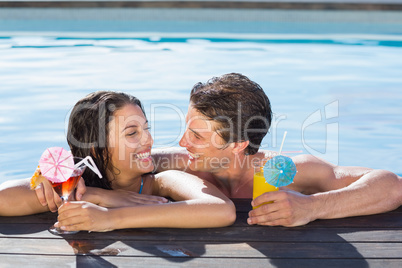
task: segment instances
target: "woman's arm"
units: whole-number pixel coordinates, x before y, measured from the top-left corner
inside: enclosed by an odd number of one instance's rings
[[[166,203],[169,201],[164,197],[137,193],[130,191],[118,189],[119,190],[108,190],[95,187],[87,187],[87,191],[83,196],[81,200],[83,201],[87,201],[100,206],[109,208],[126,207],[140,205]]]
[[[178,228],[196,228],[219,227],[232,225],[236,217],[234,204],[213,185],[198,178],[198,177],[179,171],[167,171],[156,175],[153,194],[157,194],[163,196],[172,198],[179,202],[109,209],[101,207],[85,202],[68,202],[59,209],[59,225],[66,230],[76,230],[107,231],[115,229],[132,228],[159,227]]]
[[[7,181],[0,185],[0,216],[16,216],[29,215],[48,211],[57,212],[58,208],[62,203],[61,199],[54,190],[50,182],[46,179],[43,176],[35,190],[31,190],[31,178],[17,180]],[[78,184],[75,197],[79,200],[86,189],[84,181],[81,179]]]
[[[0,216],[18,216],[27,215],[45,212],[49,210],[48,206],[43,206],[39,201],[36,195],[35,191],[30,189],[30,179],[24,179],[18,180],[7,181],[0,185]]]
[[[0,216],[19,216],[35,214],[49,211],[56,212],[61,204],[61,199],[53,189],[50,182],[44,180],[35,190],[31,190],[30,185],[30,178],[26,179],[7,181],[0,185]],[[81,196],[83,200],[107,207],[119,207],[158,203],[165,203],[168,201],[163,197],[147,195],[140,195],[132,192],[121,190],[107,190],[91,187],[85,187],[84,181],[81,179],[77,188],[82,190],[76,192],[76,199]],[[83,197],[81,193],[85,193]]]

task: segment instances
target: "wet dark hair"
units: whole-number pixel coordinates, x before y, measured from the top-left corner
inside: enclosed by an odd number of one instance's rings
[[[84,172],[83,177],[87,186],[98,187],[106,189],[111,189],[111,180],[114,178],[107,178],[107,169],[113,171],[112,174],[120,172],[111,165],[110,156],[108,148],[108,143],[109,129],[108,124],[113,118],[114,112],[129,104],[135,105],[139,106],[145,115],[143,107],[139,99],[124,93],[109,91],[99,91],[90,94],[77,102],[73,108],[70,115],[67,136],[67,141],[74,156],[83,158],[90,155],[96,164],[103,177],[102,180],[88,168]]]
[[[218,77],[214,77],[205,83],[199,83],[195,84],[191,92],[190,101],[193,107],[199,112],[208,118],[220,124],[215,130],[223,139],[228,144],[232,142],[249,141],[249,145],[245,150],[245,154],[256,154],[261,144],[262,140],[268,132],[272,119],[272,114],[270,102],[267,96],[259,85],[240,73],[230,73]]]

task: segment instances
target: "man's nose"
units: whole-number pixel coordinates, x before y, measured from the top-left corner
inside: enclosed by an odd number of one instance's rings
[[[188,147],[188,142],[186,136],[187,138],[187,132],[186,130],[179,142],[179,145],[182,147]]]

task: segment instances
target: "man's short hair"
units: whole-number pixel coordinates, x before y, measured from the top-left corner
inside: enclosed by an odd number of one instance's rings
[[[218,77],[214,77],[205,83],[200,82],[194,85],[190,97],[190,101],[193,107],[199,112],[208,118],[218,123],[218,127],[215,130],[223,139],[227,144],[232,142],[249,141],[249,146],[245,149],[245,154],[253,154],[257,153],[263,139],[267,133],[271,124],[272,118],[272,114],[270,102],[260,85],[252,81],[247,77],[241,74],[235,73],[230,73]]]

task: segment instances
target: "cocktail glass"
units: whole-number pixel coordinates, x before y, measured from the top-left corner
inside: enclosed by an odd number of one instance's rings
[[[56,183],[52,183],[52,186],[56,193],[60,196],[63,203],[64,203],[68,200],[70,195],[75,189],[79,180],[84,172],[86,168],[86,164],[82,161],[83,159],[78,157],[74,157],[74,162],[75,164],[73,172],[69,179],[63,182]],[[59,228],[53,225],[53,226],[49,228],[50,232],[56,235],[73,234],[79,232],[77,231],[66,231]]]
[[[253,187],[253,199],[254,199],[263,194],[267,192],[277,191],[279,189],[278,188],[267,183],[264,174],[263,168],[267,160],[265,157],[264,159],[254,164],[254,168]],[[261,203],[261,205],[252,208],[254,209],[262,205]],[[263,204],[271,203],[273,202],[267,202]]]

